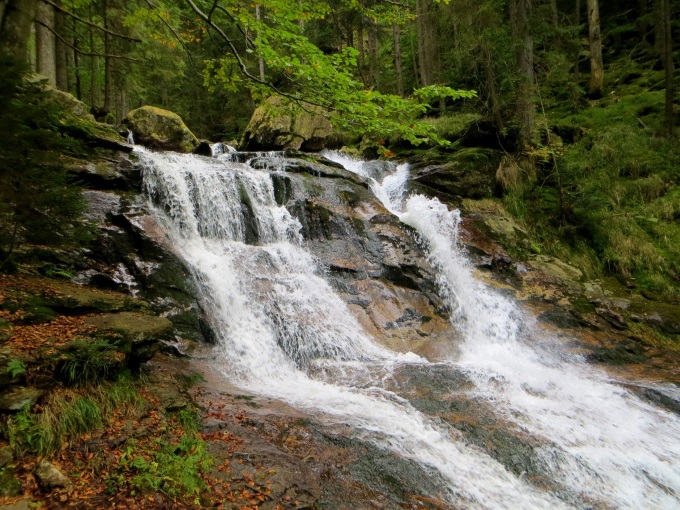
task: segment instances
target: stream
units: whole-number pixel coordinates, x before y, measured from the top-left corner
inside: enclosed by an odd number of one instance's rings
[[[170,243],[191,269],[202,296],[202,304],[217,339],[212,365],[225,379],[247,391],[280,400],[324,421],[351,427],[353,437],[418,465],[433,496],[449,501],[456,508],[516,509],[521,508],[680,508],[680,418],[639,399],[605,373],[562,349],[517,303],[477,279],[465,251],[458,242],[460,215],[435,199],[407,192],[409,168],[404,164],[377,175],[367,164],[330,151],[324,155],[370,183],[370,189],[386,209],[412,230],[436,276],[435,286],[457,336],[437,359],[391,350],[369,335],[329,280],[328,271],[307,247],[300,220],[282,202],[277,184],[286,173],[287,159],[281,154],[258,154],[251,157],[269,161],[255,170],[246,159],[228,151],[212,158],[137,150],[144,164],[144,186]],[[431,390],[431,383],[440,387],[437,406],[461,401],[484,410],[492,423],[529,447],[532,472],[512,470],[492,450],[473,443],[446,415],[420,403],[419,396]]]

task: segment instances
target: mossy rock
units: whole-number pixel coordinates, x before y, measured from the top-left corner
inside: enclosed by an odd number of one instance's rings
[[[446,163],[423,167],[418,169],[414,176],[414,180],[437,191],[464,198],[479,199],[493,197],[496,191],[496,181],[495,177],[500,159],[500,152],[489,149],[471,148],[458,151],[448,157]]]
[[[58,105],[62,111],[60,122],[62,128],[68,136],[85,141],[88,145],[107,148],[127,152],[133,150],[111,125],[99,123],[95,120],[94,116],[90,114],[87,105],[68,93],[49,86],[44,90],[49,101]]]
[[[241,150],[251,151],[292,149],[310,151],[318,151],[324,148],[332,132],[332,125],[323,115],[322,110],[317,108],[307,111],[285,104],[280,97],[271,97],[256,109],[245,131],[239,146]]]
[[[168,318],[139,314],[128,312],[117,313],[93,316],[85,319],[85,323],[103,331],[112,331],[121,335],[125,338],[133,342],[140,342],[145,340],[156,339],[168,336],[172,329],[172,323]]]
[[[583,277],[583,272],[580,270],[556,258],[543,255],[534,255],[530,257],[530,263],[533,268],[548,276],[564,282],[571,281],[580,281]]]
[[[22,492],[22,486],[20,480],[15,476],[13,466],[7,466],[0,468],[0,497],[14,497],[19,496]],[[5,506],[0,506],[0,509],[4,509],[9,510],[14,508],[19,509],[19,502],[15,505]],[[27,504],[24,508],[28,509],[30,508]]]
[[[175,151],[185,153],[191,153],[199,147],[200,142],[184,123],[180,116],[173,112],[150,106],[144,106],[128,113],[123,122],[132,132],[136,142],[154,149]]]
[[[144,301],[135,299],[125,295],[109,292],[105,292],[64,282],[55,282],[50,285],[55,292],[46,299],[46,304],[52,308],[60,311],[83,312],[107,312],[137,310],[143,310],[148,308],[148,304]]]

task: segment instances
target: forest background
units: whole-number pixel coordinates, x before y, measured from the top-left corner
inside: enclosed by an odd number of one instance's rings
[[[0,3],[0,46],[14,58],[27,60],[48,81],[88,104],[99,120],[118,125],[130,109],[149,104],[176,111],[199,136],[216,141],[238,140],[259,101],[277,94],[304,108],[320,108],[333,120],[340,143],[360,147],[384,156],[443,162],[467,146],[489,147],[504,154],[496,172],[496,197],[467,206],[492,209],[521,223],[530,241],[510,247],[514,255],[551,254],[569,261],[591,276],[609,273],[659,299],[677,301],[680,297],[680,213],[677,82],[676,70],[680,1],[662,0],[344,0],[333,2],[298,0],[243,1],[227,0],[5,0]]]

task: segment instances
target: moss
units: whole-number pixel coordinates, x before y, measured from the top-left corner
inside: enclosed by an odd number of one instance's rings
[[[14,497],[19,496],[22,492],[21,482],[14,476],[14,470],[9,466],[0,469],[0,497]]]

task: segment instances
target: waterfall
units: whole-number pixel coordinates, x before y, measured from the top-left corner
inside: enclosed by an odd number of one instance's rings
[[[378,345],[363,329],[323,276],[315,258],[304,248],[297,219],[275,201],[271,171],[254,170],[248,165],[230,160],[139,150],[144,166],[144,187],[173,247],[185,259],[202,291],[203,305],[218,339],[216,364],[223,375],[235,384],[253,392],[280,399],[315,416],[352,427],[356,437],[418,463],[442,487],[443,493],[453,504],[466,508],[510,509],[525,508],[562,508],[568,505],[549,493],[533,487],[477,448],[468,445],[457,431],[420,413],[403,398],[384,388],[382,382],[396,366],[429,366],[427,361],[413,354],[396,354]]]
[[[643,402],[611,380],[607,374],[561,351],[557,344],[540,331],[514,302],[474,278],[471,265],[458,241],[459,212],[450,210],[438,200],[415,194],[406,197],[406,184],[409,176],[408,165],[401,165],[381,180],[373,180],[372,188],[377,198],[404,223],[416,229],[431,262],[437,270],[439,291],[448,304],[453,325],[461,332],[465,339],[456,357],[448,360],[451,365],[463,370],[475,383],[473,396],[491,402],[497,414],[533,436],[545,439],[540,455],[552,478],[569,490],[579,502],[578,506],[612,508],[680,508],[680,421],[677,416]],[[350,171],[366,176],[364,163],[329,151],[325,156],[342,164]]]

